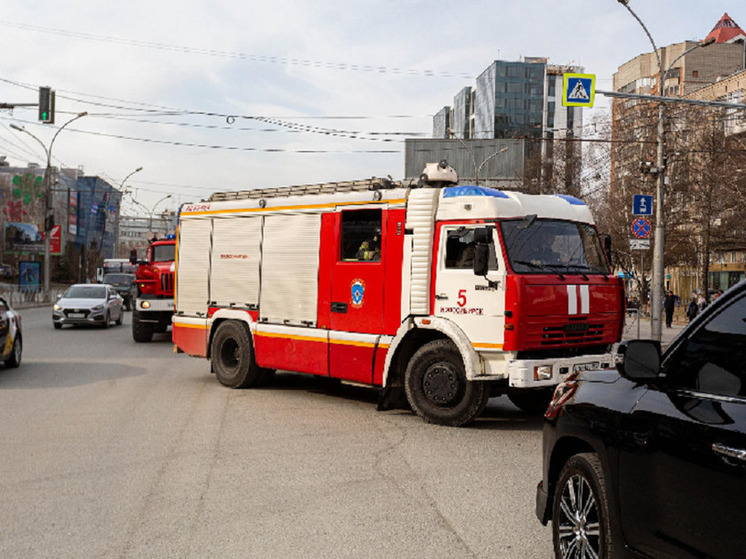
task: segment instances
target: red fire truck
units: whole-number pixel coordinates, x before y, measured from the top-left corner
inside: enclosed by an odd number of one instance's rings
[[[174,301],[174,275],[176,244],[176,238],[172,235],[160,240],[154,239],[148,247],[145,261],[138,261],[135,253],[131,259],[132,263],[137,265],[135,272],[138,295],[133,309],[132,322],[132,332],[135,342],[150,342],[154,332],[163,334],[171,323]]]
[[[215,194],[206,202],[182,206],[179,233],[173,339],[180,352],[211,359],[214,375],[227,387],[252,387],[267,382],[276,368],[382,387],[379,409],[404,394],[411,408],[428,422],[454,426],[464,425],[479,415],[492,395],[505,394],[525,410],[546,406],[553,387],[574,371],[612,366],[611,345],[620,339],[625,313],[622,281],[610,274],[607,257],[587,206],[577,198],[555,195],[534,196],[477,186],[444,186],[458,182],[454,171],[445,163],[429,165],[418,184],[373,180]]]

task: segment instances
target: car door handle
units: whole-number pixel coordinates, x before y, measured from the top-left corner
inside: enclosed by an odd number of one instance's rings
[[[725,457],[738,460],[742,462],[746,462],[746,449],[740,449],[731,447],[718,443],[712,443],[712,450],[716,453]]]
[[[447,294],[443,293],[439,294],[437,294],[435,295],[435,299],[440,300],[447,300],[448,298]]]

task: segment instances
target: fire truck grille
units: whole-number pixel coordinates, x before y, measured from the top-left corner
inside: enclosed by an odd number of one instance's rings
[[[541,322],[533,322],[528,325],[528,331],[525,339],[527,347],[542,348],[557,348],[572,345],[585,345],[607,343],[614,338],[613,320],[605,321],[594,321],[588,322],[582,321],[568,322],[566,318],[554,320],[545,320]]]
[[[161,292],[172,292],[174,288],[174,272],[166,272],[161,275]]]

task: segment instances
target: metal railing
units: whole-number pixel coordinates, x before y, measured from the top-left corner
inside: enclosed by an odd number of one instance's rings
[[[636,325],[637,335],[637,339],[640,339],[641,331],[640,322],[641,314],[640,309],[636,308],[627,308],[626,313],[624,331],[625,334],[629,334]]]
[[[0,297],[2,297],[14,308],[21,308],[33,306],[52,305],[64,292],[68,286],[50,286],[49,299],[45,300],[43,289],[41,286],[37,287],[29,287],[2,283],[0,286]]]

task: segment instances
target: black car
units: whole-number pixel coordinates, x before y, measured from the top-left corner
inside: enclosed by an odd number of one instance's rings
[[[125,309],[129,311],[133,306],[137,296],[137,290],[135,282],[136,274],[128,273],[108,273],[103,276],[102,283],[112,285],[123,299]]]
[[[555,556],[566,558],[615,558],[638,557],[671,558],[733,558],[746,556],[746,308],[746,281],[729,290],[692,322],[662,355],[659,343],[646,340],[628,341],[619,347],[617,370],[594,371],[572,376],[558,386],[545,416],[543,443],[543,479],[537,487],[536,513],[542,523],[552,522]]]

